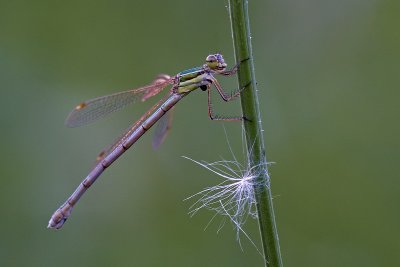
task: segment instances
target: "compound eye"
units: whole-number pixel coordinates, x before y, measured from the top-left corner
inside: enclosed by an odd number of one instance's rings
[[[207,55],[206,62],[213,62],[217,61],[217,57],[214,55],[209,55],[208,57]]]

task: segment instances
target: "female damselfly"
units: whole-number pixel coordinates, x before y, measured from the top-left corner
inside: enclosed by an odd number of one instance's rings
[[[214,116],[211,104],[211,87],[213,84],[224,101],[229,101],[237,97],[246,86],[240,88],[231,94],[226,93],[214,76],[216,74],[227,76],[234,75],[237,71],[239,65],[235,65],[230,71],[226,69],[227,65],[224,60],[221,54],[207,55],[206,62],[203,66],[190,69],[183,71],[172,77],[164,74],[159,76],[149,85],[136,89],[126,91],[92,99],[77,105],[67,118],[66,122],[67,126],[74,127],[86,124],[98,119],[128,104],[139,100],[144,101],[151,97],[156,95],[169,85],[173,85],[164,98],[159,101],[137,121],[112,145],[98,155],[95,166],[92,170],[63,205],[54,212],[48,224],[48,228],[53,228],[60,229],[63,225],[70,215],[73,208],[84,193],[109,166],[129,148],[148,130],[160,119],[153,142],[153,147],[158,147],[164,139],[170,127],[172,118],[172,114],[171,110],[175,105],[180,100],[191,92],[199,88],[204,91],[208,91],[208,111],[209,117],[213,120],[241,121],[244,117],[234,117],[226,118]]]

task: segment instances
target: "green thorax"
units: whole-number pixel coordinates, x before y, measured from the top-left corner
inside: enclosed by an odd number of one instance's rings
[[[180,82],[184,82],[188,80],[190,80],[197,77],[198,76],[204,73],[204,69],[201,67],[196,67],[194,68],[190,68],[192,69],[185,70],[179,73],[179,80]]]
[[[187,93],[197,89],[197,88],[204,85],[204,81],[209,74],[205,71],[203,67],[195,67],[197,68],[192,68],[181,72],[178,74],[179,80],[179,82],[177,90],[178,93]]]

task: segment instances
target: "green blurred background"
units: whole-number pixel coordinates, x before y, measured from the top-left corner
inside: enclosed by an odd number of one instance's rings
[[[222,180],[180,156],[185,155],[198,160],[216,161],[221,157],[232,159],[222,125],[226,128],[233,152],[242,159],[241,124],[208,121],[205,92],[195,92],[178,104],[172,133],[158,151],[151,150],[151,134],[147,135],[109,169],[83,198],[62,231],[46,230],[49,216],[69,195],[89,171],[98,152],[146,110],[152,103],[131,107],[90,126],[73,129],[66,128],[62,123],[69,111],[82,100],[146,84],[161,72],[174,74],[184,69],[202,64],[207,54],[219,51],[224,54],[229,65],[235,64],[226,1],[78,1],[1,1],[0,6],[0,106],[1,110],[0,201],[0,266],[262,266],[262,258],[246,238],[241,235],[242,251],[229,222],[217,233],[220,223],[219,217],[204,231],[213,214],[205,210],[192,218],[186,213],[193,202],[182,199]],[[250,1],[253,48],[268,159],[277,163],[271,166],[272,186],[284,266],[400,266],[399,201],[399,120],[400,2],[379,0],[298,1],[294,0],[266,1]],[[238,104],[215,103],[219,113],[240,113]],[[250,220],[245,230],[259,246],[257,224]],[[234,89],[237,80],[225,78],[221,80],[225,88]]]

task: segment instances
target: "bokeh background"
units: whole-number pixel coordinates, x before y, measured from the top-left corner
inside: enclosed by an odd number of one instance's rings
[[[130,107],[89,126],[69,130],[62,124],[66,115],[79,101],[147,84],[159,73],[174,74],[184,69],[202,64],[206,55],[218,51],[224,54],[228,63],[234,65],[227,1],[46,1],[0,0],[0,119],[1,123],[0,186],[0,266],[262,266],[262,258],[247,238],[241,235],[241,246],[237,243],[235,232],[229,222],[218,232],[221,221],[218,217],[205,229],[214,213],[203,211],[191,219],[187,212],[193,201],[182,200],[206,187],[221,182],[220,178],[181,157],[185,155],[197,160],[217,161],[221,158],[232,159],[227,140],[238,159],[243,160],[240,124],[211,122],[207,118],[206,93],[195,92],[178,104],[172,132],[158,152],[151,149],[151,134],[146,135],[105,173],[83,198],[62,230],[54,231],[46,229],[49,217],[88,173],[98,152],[115,138],[152,103]],[[249,1],[254,55],[268,160],[276,163],[270,167],[272,186],[284,266],[400,266],[399,162],[400,2],[396,0],[358,0],[318,1],[281,0],[277,1]],[[238,103],[226,105],[215,100],[219,114],[236,114],[240,112]],[[258,247],[259,242],[256,223],[250,220],[244,228]],[[234,89],[237,79],[223,78],[224,88]]]

